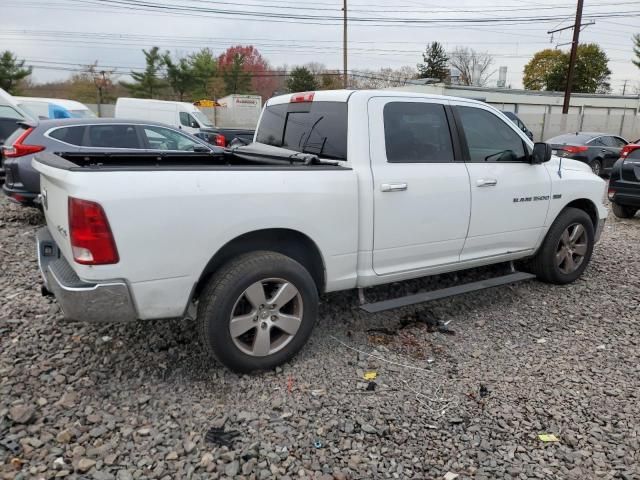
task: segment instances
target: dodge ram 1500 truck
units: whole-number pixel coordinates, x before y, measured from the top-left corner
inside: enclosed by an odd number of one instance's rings
[[[99,322],[160,319],[196,315],[206,347],[223,363],[237,372],[271,368],[291,358],[307,342],[317,316],[319,293],[366,287],[491,264],[520,260],[542,281],[563,284],[576,280],[585,270],[606,218],[605,183],[580,162],[552,157],[550,145],[534,144],[503,114],[485,103],[457,98],[388,91],[339,91],[304,92],[276,97],[266,103],[252,145],[227,151],[219,160],[119,158],[44,154],[33,160],[41,176],[41,199],[48,226],[38,233],[38,257],[47,290],[54,293],[68,319]],[[515,273],[495,282],[482,283],[479,288],[524,278]],[[393,306],[415,303],[424,297],[396,301]],[[382,306],[369,304],[369,311],[379,311]]]

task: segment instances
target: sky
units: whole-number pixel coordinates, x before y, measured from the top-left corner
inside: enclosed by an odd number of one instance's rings
[[[106,69],[113,70],[124,80],[130,70],[144,68],[142,49],[156,45],[179,56],[207,47],[220,54],[230,45],[254,45],[274,67],[319,62],[331,69],[342,69],[342,0],[0,0],[2,7],[2,28],[0,32],[0,51],[11,50],[34,68],[32,78],[36,83],[68,78],[75,71],[95,61]],[[483,0],[459,0],[453,3],[442,0],[348,0],[349,70],[414,66],[422,60],[421,54],[429,42],[440,41],[449,52],[459,45],[494,55],[490,85],[495,85],[499,66],[507,66],[507,85],[521,89],[523,68],[535,52],[571,42],[571,29],[550,36],[546,31],[573,25],[576,2],[552,0],[496,0],[490,4]],[[584,26],[580,36],[580,43],[597,42],[609,56],[613,93],[621,93],[626,80],[628,95],[640,86],[640,70],[631,63],[633,56],[632,34],[640,32],[640,2],[636,0],[585,0],[583,23],[595,21],[593,25]]]

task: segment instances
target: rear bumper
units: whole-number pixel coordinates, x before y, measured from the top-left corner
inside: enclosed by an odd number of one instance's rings
[[[20,188],[16,188],[15,186],[9,186],[6,182],[2,186],[2,190],[9,200],[22,205],[33,205],[36,201],[38,194],[26,191]]]
[[[38,262],[46,290],[53,293],[62,309],[66,319],[70,320],[88,322],[120,322],[133,321],[138,318],[134,303],[127,284],[121,280],[96,283],[85,282],[80,279],[60,252],[47,227],[43,227],[36,233]]]

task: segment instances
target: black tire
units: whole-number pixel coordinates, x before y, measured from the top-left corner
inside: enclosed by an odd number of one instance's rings
[[[593,173],[599,176],[601,176],[603,172],[602,167],[602,161],[598,159],[595,159],[589,163],[590,168],[591,168]]]
[[[582,210],[574,208],[565,208],[558,216],[550,228],[539,250],[530,263],[531,270],[542,281],[555,284],[565,284],[573,282],[582,275],[590,260],[594,245],[594,227],[591,219],[587,213]],[[561,252],[562,247],[561,243],[564,232],[576,224],[580,225],[584,228],[586,236],[586,251],[579,265],[575,270],[568,273],[562,270],[557,263],[557,257]]]
[[[634,217],[638,210],[639,209],[631,207],[620,205],[612,202],[612,211],[616,217],[625,219]]]
[[[318,306],[318,293],[316,285],[308,271],[296,261],[279,253],[264,251],[259,251],[239,256],[224,266],[211,278],[199,297],[198,314],[202,340],[209,353],[233,371],[244,373],[259,370],[271,369],[291,359],[305,344],[310,336],[317,318]],[[253,316],[254,308],[245,295],[249,288],[259,284],[263,286],[263,293],[267,293],[270,282],[279,280],[291,284],[296,289],[298,294],[291,302],[298,302],[300,321],[295,334],[289,335],[278,327],[276,322],[270,323],[274,317],[260,317],[262,310],[255,312],[255,329],[233,338],[230,328],[232,319],[243,300],[250,311],[246,316]],[[242,350],[244,335],[253,336],[254,353],[261,324],[268,333],[269,339],[276,338],[275,345],[280,339],[278,335],[286,337],[287,343],[272,354],[257,356]],[[264,327],[261,318],[265,319],[264,324],[269,321],[269,327]],[[270,306],[266,303],[264,311]]]

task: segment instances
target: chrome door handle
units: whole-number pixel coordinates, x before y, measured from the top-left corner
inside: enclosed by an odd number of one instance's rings
[[[386,183],[381,185],[381,191],[384,192],[389,192],[404,191],[408,189],[408,184],[406,183],[392,183],[388,184]]]
[[[481,179],[477,179],[476,186],[481,187],[496,186],[498,182],[497,179],[483,178],[479,178]]]

